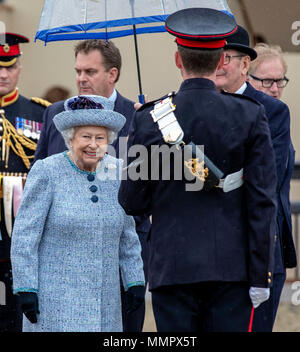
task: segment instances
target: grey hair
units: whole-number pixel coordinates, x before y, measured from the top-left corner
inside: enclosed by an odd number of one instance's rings
[[[284,58],[284,56],[281,47],[277,45],[269,45],[265,43],[259,43],[253,48],[256,50],[257,54],[257,58],[251,62],[249,69],[249,73],[254,75],[259,65],[263,62],[272,59],[276,59],[278,58],[281,62],[284,72],[285,75],[287,71],[287,64]]]
[[[73,128],[69,128],[63,131],[61,131],[62,136],[66,145],[69,151],[71,149],[70,140],[72,140],[74,136],[75,132],[75,127],[71,127]],[[106,127],[107,131],[108,144],[112,144],[115,139],[116,139],[117,135],[114,131]]]
[[[66,146],[67,146],[68,150],[70,150],[71,149],[70,140],[73,139],[75,131],[75,128],[73,127],[62,131],[61,132],[63,138]]]

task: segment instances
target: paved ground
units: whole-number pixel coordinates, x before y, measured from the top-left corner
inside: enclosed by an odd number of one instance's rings
[[[300,332],[300,281],[296,281],[290,284],[288,282],[285,286],[281,296],[281,300],[277,314],[277,315],[273,332]]]

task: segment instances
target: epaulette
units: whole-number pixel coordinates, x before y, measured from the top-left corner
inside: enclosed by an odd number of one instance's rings
[[[44,99],[37,97],[32,97],[31,100],[32,101],[40,105],[48,107],[49,106],[53,104],[48,101]]]
[[[158,102],[162,100],[163,100],[169,96],[173,95],[176,93],[174,92],[167,94],[164,96],[157,99],[151,101],[144,104],[138,109],[136,110],[138,111],[142,111],[147,108],[153,106]]]
[[[229,95],[242,99],[250,101],[256,103],[257,105],[261,105],[258,101],[253,98],[243,94],[233,93],[227,92],[223,90],[221,90],[220,93],[222,94]]]

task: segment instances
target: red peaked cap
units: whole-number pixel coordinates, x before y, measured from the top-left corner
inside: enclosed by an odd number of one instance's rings
[[[3,65],[1,64],[9,66],[11,62],[15,62],[15,58],[21,55],[21,52],[19,47],[19,43],[28,43],[29,39],[24,36],[18,34],[10,33],[0,33],[0,66]]]
[[[223,48],[226,44],[226,39],[235,33],[237,29],[237,25],[233,17],[221,11],[208,8],[188,8],[176,12],[167,17],[165,25],[167,31],[176,37],[176,43],[181,46],[196,49],[214,49]]]

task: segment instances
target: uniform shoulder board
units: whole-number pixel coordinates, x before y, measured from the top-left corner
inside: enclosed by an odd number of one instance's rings
[[[261,105],[258,101],[253,98],[243,94],[231,93],[227,92],[223,90],[220,90],[221,94],[234,96],[235,97],[246,100],[251,101],[257,104],[257,105]]]
[[[153,100],[142,105],[137,111],[142,111],[147,108],[153,106],[158,102],[165,99],[166,98],[170,96],[174,96],[175,94],[175,92],[171,92],[173,93],[170,93],[162,97],[161,97],[158,99]]]
[[[51,105],[53,104],[48,101],[44,99],[37,97],[32,97],[31,100],[32,101],[40,105],[47,107]]]

